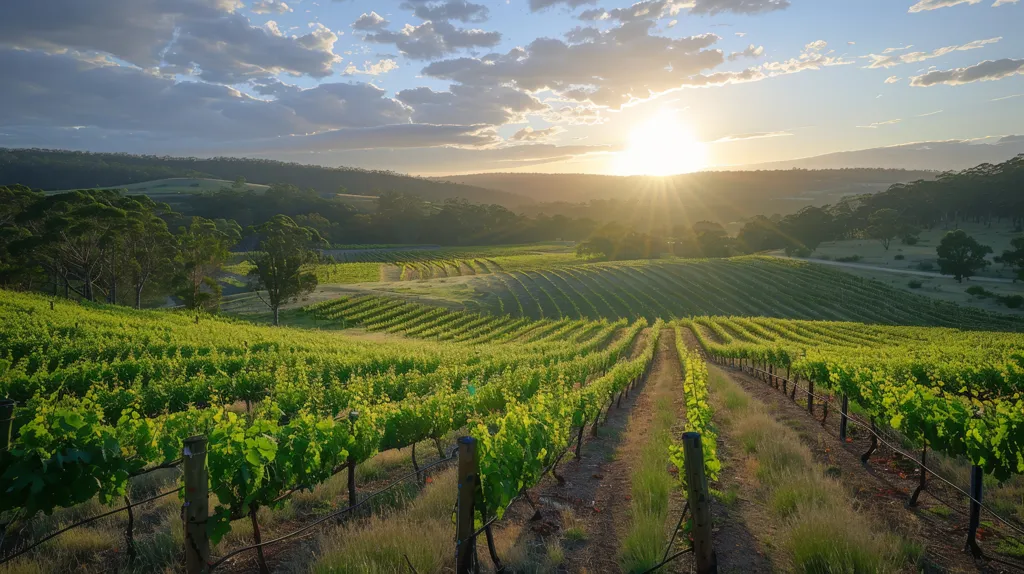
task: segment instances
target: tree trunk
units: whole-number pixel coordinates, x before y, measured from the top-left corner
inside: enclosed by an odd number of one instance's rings
[[[279,306],[274,306],[273,309],[273,322],[274,326],[279,326]]]
[[[136,295],[135,300],[136,298],[135,308],[141,311],[142,295],[143,289],[143,285],[136,285]]]

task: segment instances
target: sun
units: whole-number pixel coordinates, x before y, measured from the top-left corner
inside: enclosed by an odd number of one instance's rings
[[[628,146],[624,151],[618,153],[615,162],[615,172],[619,175],[653,175],[660,176],[697,171],[705,167],[707,156],[705,145],[695,139],[691,131],[679,118],[676,111],[663,111],[634,127],[630,134]]]

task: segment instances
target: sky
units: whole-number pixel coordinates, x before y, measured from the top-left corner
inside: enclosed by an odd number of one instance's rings
[[[350,166],[424,175],[503,171],[667,174],[783,161],[854,150],[891,149],[948,150],[938,162],[981,149],[985,158],[1007,159],[1024,148],[1024,0],[570,0],[34,0],[0,5],[0,147],[34,147],[172,155],[261,157],[332,166]]]

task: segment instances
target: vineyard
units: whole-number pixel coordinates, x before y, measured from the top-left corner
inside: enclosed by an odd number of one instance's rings
[[[19,511],[27,516],[81,504],[95,497],[106,503],[124,494],[129,478],[178,461],[184,439],[197,434],[207,435],[211,492],[217,496],[208,527],[213,543],[229,532],[234,521],[280,503],[293,490],[313,488],[346,466],[358,465],[378,452],[445,437],[463,427],[479,438],[482,487],[488,504],[482,511],[499,516],[523,487],[531,485],[571,439],[570,429],[597,418],[603,405],[646,369],[661,327],[647,328],[647,321],[577,322],[513,330],[493,323],[473,331],[478,344],[421,342],[367,343],[341,335],[260,328],[230,321],[64,304],[52,306],[40,297],[4,293],[0,305],[6,320],[0,330],[0,395],[16,402],[10,447],[2,453],[2,512]],[[499,345],[498,341],[517,341],[517,346]]]
[[[0,519],[7,533],[0,542],[0,567],[39,560],[50,537],[76,526],[63,518],[50,529],[30,526],[49,515],[77,517],[94,507],[105,515],[167,500],[182,500],[186,528],[173,556],[201,535],[210,570],[256,564],[265,571],[273,549],[327,521],[358,520],[395,481],[368,495],[357,490],[356,470],[392,453],[411,452],[412,477],[421,488],[458,457],[460,482],[473,475],[472,513],[457,519],[459,543],[484,535],[495,567],[516,543],[492,539],[525,520],[521,506],[570,495],[560,490],[596,480],[616,455],[581,452],[589,426],[588,450],[622,438],[626,422],[643,416],[643,385],[655,369],[662,416],[679,417],[660,424],[656,448],[647,448],[637,469],[619,464],[620,473],[637,472],[630,500],[608,493],[602,505],[624,505],[604,519],[595,501],[574,511],[606,522],[591,529],[632,541],[630,559],[608,554],[591,568],[636,572],[713,561],[711,524],[722,507],[689,504],[711,492],[720,500],[740,467],[714,380],[730,369],[780,390],[825,429],[830,410],[842,423],[840,449],[850,437],[872,441],[865,462],[883,444],[900,454],[919,450],[986,480],[989,504],[954,489],[953,496],[991,514],[990,522],[971,521],[974,546],[986,529],[998,530],[999,549],[1012,558],[1024,520],[1024,398],[1024,339],[1019,318],[938,303],[822,267],[754,256],[728,260],[568,264],[513,271],[495,266],[472,280],[490,288],[463,308],[430,306],[377,289],[303,305],[301,327],[270,328],[235,319],[50,300],[46,297],[0,291],[0,406],[10,410],[0,457]],[[311,492],[340,492],[335,477],[347,473],[348,506],[328,505],[297,518],[290,501]],[[126,544],[108,560],[139,561],[132,523],[150,524],[155,518],[129,519]],[[675,493],[643,484],[667,468],[674,469]],[[264,541],[260,527],[279,522],[286,515],[292,532]],[[648,530],[626,536],[621,529],[648,507]],[[209,490],[209,509],[189,501],[197,476]],[[165,477],[159,488],[137,496],[135,484],[151,475]],[[438,457],[425,466],[417,462],[416,445],[435,451]],[[194,475],[194,454],[201,447],[204,475]],[[368,262],[334,264],[340,268],[380,265]],[[471,451],[472,473],[462,466]],[[678,411],[666,401],[678,395]]]

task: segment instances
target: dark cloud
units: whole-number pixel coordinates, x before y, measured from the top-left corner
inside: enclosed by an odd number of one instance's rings
[[[496,126],[521,121],[526,113],[543,111],[548,107],[531,95],[507,86],[483,86],[454,84],[450,87],[450,91],[437,92],[425,87],[403,90],[396,94],[396,99],[413,109],[412,121],[434,124],[483,124]]]
[[[463,22],[483,22],[487,20],[489,15],[489,10],[486,6],[462,0],[447,0],[439,2],[434,0],[407,0],[400,4],[400,8],[413,11],[415,15],[423,20],[435,21],[442,20],[446,21],[455,20]]]
[[[85,127],[111,131],[147,132],[170,138],[198,137],[212,142],[311,133],[327,129],[378,126],[409,121],[411,110],[396,100],[386,97],[383,90],[368,84],[325,84],[304,91],[275,80],[262,80],[254,90],[274,94],[278,99],[270,101],[255,99],[229,87],[193,81],[177,82],[170,78],[151,74],[136,68],[80,59],[69,55],[0,48],[0,77],[5,78],[5,87],[0,92],[0,126],[35,126],[41,128],[78,129]]]
[[[942,71],[938,70],[929,72],[925,74],[911,78],[911,86],[926,87],[942,84],[955,86],[980,81],[988,81],[1001,79],[1018,74],[1024,74],[1024,59],[1011,59],[1007,58],[993,61],[987,60],[971,66]]]
[[[717,66],[725,61],[721,50],[707,50],[720,38],[710,34],[675,39],[648,35],[653,23],[649,21],[636,21],[602,32],[590,42],[573,44],[550,38],[539,38],[523,48],[516,48],[504,54],[493,54],[483,58],[458,58],[431,63],[422,70],[425,75],[469,85],[514,85],[523,90],[534,91],[549,88],[577,101],[589,100],[599,105],[618,107],[635,99],[641,99],[691,83],[694,75]]]
[[[325,77],[332,74],[332,65],[341,60],[332,53],[337,36],[329,29],[317,23],[308,34],[296,37],[279,35],[268,29],[251,26],[246,18],[240,15],[230,15],[215,19],[194,21],[181,29],[162,57],[164,61],[175,73],[187,70],[207,81],[229,84],[244,82],[253,77],[263,77],[284,73],[299,76]]]
[[[516,132],[510,139],[511,141],[522,142],[537,142],[546,140],[566,131],[562,126],[554,126],[544,129],[537,130],[529,126]]]
[[[404,55],[412,59],[429,60],[452,54],[462,48],[493,47],[501,41],[501,33],[472,29],[458,28],[446,21],[428,21],[418,26],[407,25],[399,32],[383,30],[367,35],[366,39],[371,42],[394,45]]]
[[[166,73],[194,73],[209,81],[229,83],[243,82],[253,77],[283,73],[321,77],[329,75],[336,57],[332,52],[337,35],[319,25],[306,35],[288,37],[274,33],[275,27],[262,28],[250,25],[248,19],[235,11],[243,5],[236,0],[34,0],[5,4],[0,22],[0,45],[40,49],[58,53],[67,49],[108,54],[144,68],[166,67]]]

